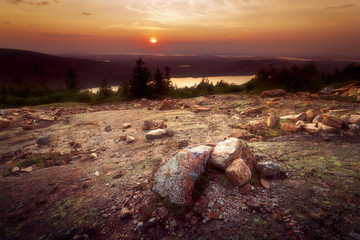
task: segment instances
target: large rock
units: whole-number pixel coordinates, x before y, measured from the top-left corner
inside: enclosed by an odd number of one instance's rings
[[[197,180],[204,172],[213,148],[208,146],[201,145],[190,149],[185,149],[178,152],[175,156],[159,169],[156,175],[153,190],[158,193],[163,197],[168,199],[172,203],[180,205],[186,205],[191,203],[193,190]]]
[[[155,129],[157,130],[148,131],[150,132],[146,133],[146,139],[150,140],[157,139],[161,138],[166,135],[166,130],[164,129]]]
[[[272,90],[264,91],[261,93],[261,96],[262,98],[273,97],[285,96],[286,95],[286,91],[282,89],[276,89]]]
[[[249,168],[243,160],[244,159],[239,158],[235,160],[234,160],[228,168],[226,168],[226,173],[231,183],[236,186],[241,186],[247,183],[251,177],[251,172]]]
[[[340,129],[342,126],[342,120],[338,117],[332,115],[326,114],[321,114],[321,118],[322,120],[321,122],[329,126],[334,127]]]
[[[240,152],[240,140],[236,138],[232,137],[222,142],[218,143],[215,147],[210,159],[210,163],[215,166],[223,170],[224,170],[230,165],[232,161],[238,157]]]
[[[5,128],[9,126],[11,122],[10,120],[0,117],[0,128]]]

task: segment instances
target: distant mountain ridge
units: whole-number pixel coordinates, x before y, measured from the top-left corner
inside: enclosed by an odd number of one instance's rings
[[[41,80],[46,81],[52,87],[58,87],[63,86],[66,72],[68,67],[72,67],[76,72],[81,83],[84,88],[97,87],[105,77],[110,85],[120,85],[122,82],[130,80],[132,73],[132,69],[135,65],[135,60],[141,57],[149,68],[153,71],[158,67],[162,68],[166,66],[171,67],[171,77],[199,77],[249,75],[256,74],[260,68],[264,68],[272,64],[277,67],[289,66],[293,64],[302,64],[305,62],[300,61],[280,59],[241,59],[234,57],[206,56],[174,56],[128,55],[124,54],[114,55],[89,55],[81,58],[57,56],[24,50],[8,49],[0,48],[0,84],[7,85],[13,83],[16,78],[24,82],[32,82]],[[346,62],[324,61],[315,61],[320,70],[333,71],[336,67],[341,68],[350,63]]]

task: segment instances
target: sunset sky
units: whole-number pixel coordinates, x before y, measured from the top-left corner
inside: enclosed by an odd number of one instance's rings
[[[360,0],[189,0],[41,0],[1,0],[0,5],[0,47],[22,49],[53,53],[124,53],[207,54],[237,54],[241,55],[311,57],[319,56],[330,57],[360,57]],[[158,40],[155,44],[149,41],[154,37]]]

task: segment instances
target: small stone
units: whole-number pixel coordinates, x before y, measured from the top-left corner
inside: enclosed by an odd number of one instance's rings
[[[250,132],[255,134],[256,132],[265,128],[266,124],[264,120],[258,120],[256,121],[251,121],[249,124]]]
[[[312,121],[316,116],[321,114],[320,109],[313,109],[311,110],[307,110],[306,113],[306,120],[308,121]]]
[[[189,145],[189,144],[188,140],[182,139],[178,141],[178,147],[180,148],[184,148]]]
[[[143,222],[139,222],[137,226],[140,228],[144,226],[144,223]]]
[[[39,137],[36,141],[37,144],[40,145],[48,145],[50,142],[50,135],[48,134],[46,135],[45,135],[41,137]]]
[[[296,122],[295,126],[300,128],[300,130],[304,128],[305,124],[303,120],[300,120]]]
[[[159,210],[159,215],[161,218],[165,218],[168,217],[169,213],[169,212],[166,207],[161,207]]]
[[[125,123],[122,125],[123,130],[124,129],[127,129],[132,127],[131,123],[127,123],[129,122]]]
[[[173,130],[168,129],[166,131],[166,135],[170,137],[172,137],[176,134],[175,133]]]
[[[250,193],[251,191],[251,184],[246,184],[242,186],[241,186],[239,190],[240,193],[244,195],[246,195]]]
[[[274,115],[270,115],[267,119],[267,126],[271,128],[272,128],[280,124],[280,117]]]
[[[307,118],[307,114],[305,113],[301,113],[297,115],[290,119],[290,121],[295,122],[299,121],[299,120],[303,121]]]
[[[166,130],[164,129],[155,129],[157,130],[153,130],[147,133],[146,135],[146,139],[150,140],[157,139],[161,138],[166,135]]]
[[[267,181],[263,179],[262,178],[260,182],[261,186],[262,186],[267,189],[270,189],[270,183]]]
[[[360,115],[350,115],[349,120],[348,118],[348,123],[351,124],[355,124],[360,125]]]
[[[107,125],[104,130],[107,132],[108,132],[112,131],[112,127],[109,125]]]
[[[100,176],[100,172],[98,171],[97,171],[93,174],[96,176]]]
[[[20,171],[20,168],[18,167],[13,167],[11,172],[14,173],[15,173]]]
[[[31,172],[35,169],[34,168],[33,166],[30,166],[26,168],[22,168],[21,171],[22,172]]]
[[[92,153],[91,155],[90,153],[91,158],[93,159],[97,158],[97,154],[96,153]]]
[[[209,108],[197,105],[192,106],[195,108],[195,112],[197,113],[202,112],[207,112],[212,110]]]
[[[127,143],[131,143],[135,141],[136,140],[135,137],[131,136],[126,136],[126,141]]]
[[[121,219],[125,219],[131,216],[132,214],[132,212],[127,208],[122,208],[119,214],[119,216]]]
[[[121,172],[117,174],[113,177],[113,179],[117,179],[122,177],[123,175],[123,173]]]
[[[220,217],[219,213],[213,212],[209,212],[208,211],[207,216],[210,220],[215,220],[219,219],[219,215]]]
[[[261,106],[261,107],[254,108],[247,110],[244,112],[245,116],[247,116],[247,117],[259,114],[264,110],[267,109],[265,106]]]
[[[229,137],[233,137],[242,139],[242,137],[243,139],[246,133],[246,131],[242,130],[240,130],[236,129],[238,130],[234,130],[230,133]]]
[[[279,165],[271,161],[263,161],[265,162],[261,162],[257,163],[256,167],[263,177],[272,179],[280,177],[281,174],[280,167]]]
[[[304,129],[305,131],[311,134],[316,134],[320,131],[319,130],[315,125],[316,124],[310,123],[309,124],[305,124]]]
[[[326,215],[324,211],[319,208],[315,208],[314,210],[310,210],[309,212],[310,218],[316,221],[322,221],[324,219],[325,215]]]
[[[155,217],[151,218],[148,222],[150,223],[154,223],[156,220],[156,218]]]
[[[53,122],[57,119],[55,117],[51,116],[46,116],[40,115],[38,119],[40,121]]]
[[[312,123],[314,123],[317,127],[318,123],[322,121],[322,119],[321,115],[317,115],[317,117],[316,115],[312,121]]]
[[[271,90],[263,91],[261,94],[261,96],[262,98],[275,97],[285,96],[287,94],[285,90],[281,89],[273,89],[275,90]]]
[[[360,129],[359,125],[355,124],[349,124],[351,125],[347,125],[349,126],[349,130],[352,132],[358,134],[356,133],[360,133]]]
[[[300,131],[300,128],[291,124],[287,123],[282,123],[281,126],[281,130],[284,131],[294,133],[296,133]]]
[[[247,207],[251,210],[253,210],[257,211],[261,209],[261,203],[260,203],[256,201],[250,200],[251,201],[246,201],[246,203]]]
[[[321,132],[328,134],[335,134],[339,133],[339,129],[325,124],[321,122],[320,123],[319,121],[318,126]]]
[[[22,129],[23,127],[23,130],[30,130],[34,129],[34,126],[30,124],[27,124],[23,125]]]

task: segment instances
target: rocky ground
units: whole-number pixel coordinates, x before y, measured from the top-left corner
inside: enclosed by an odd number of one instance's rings
[[[33,108],[9,109],[1,111],[0,132],[0,213],[0,239],[7,239],[339,239],[360,239],[360,137],[356,118],[360,113],[360,104],[315,98],[301,95],[266,98],[237,95],[210,96],[183,100],[151,101],[146,100],[99,106],[48,106]],[[244,139],[258,160],[269,159],[280,166],[283,174],[274,180],[262,176],[256,168],[251,173],[251,180],[243,186],[234,186],[225,173],[208,164],[205,174],[197,181],[191,204],[184,206],[177,206],[164,199],[152,190],[157,170],[182,148],[198,144],[213,146],[231,136]],[[164,129],[151,136],[147,135],[150,129]],[[310,117],[311,112],[322,117]]]

